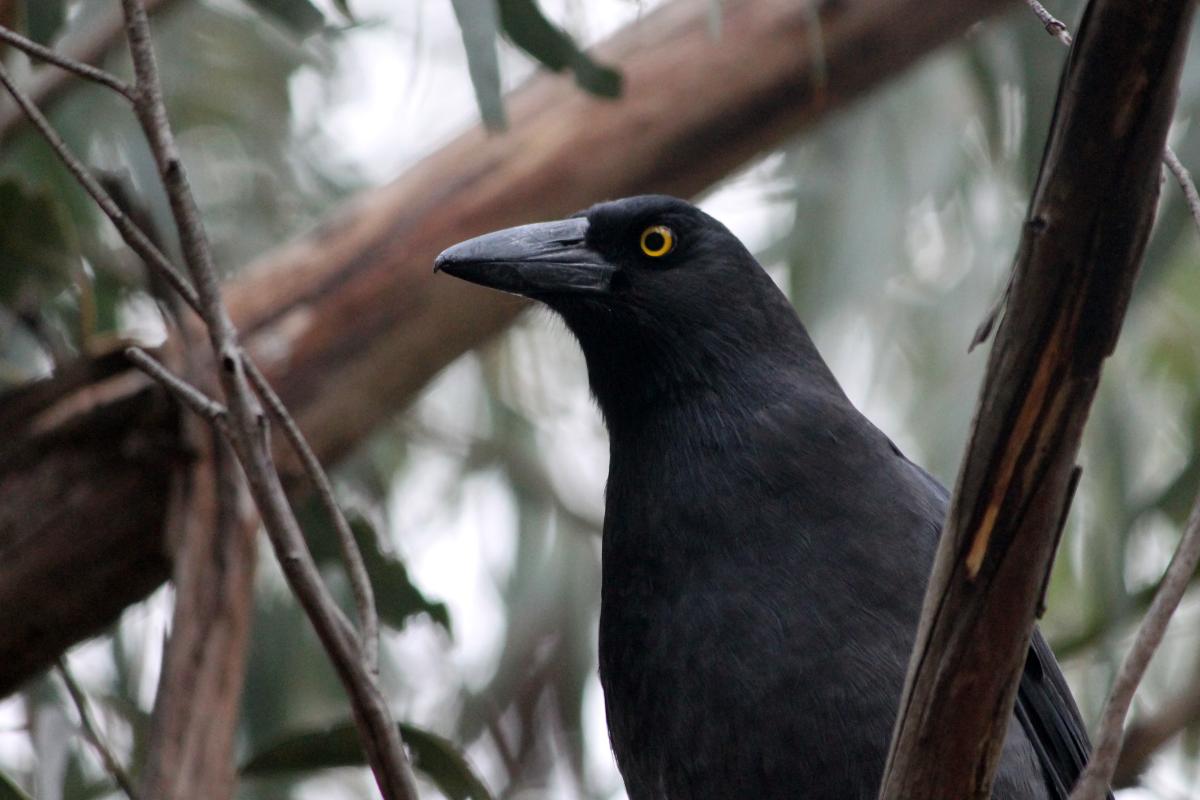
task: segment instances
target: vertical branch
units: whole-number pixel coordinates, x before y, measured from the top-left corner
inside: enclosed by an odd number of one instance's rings
[[[1148,5],[1136,0],[1091,0],[1066,67],[1045,155],[1022,235],[1007,308],[992,349],[966,456],[962,465],[927,592],[880,795],[881,800],[923,797],[988,798],[1028,649],[1041,587],[1053,561],[1057,531],[1067,506],[1079,442],[1104,360],[1114,347],[1156,210],[1162,154],[1174,106],[1194,1],[1170,0]]]
[[[198,417],[188,417],[185,426],[200,452],[195,466],[179,478],[185,484],[176,492],[168,518],[179,528],[171,538],[178,542],[173,554],[175,602],[170,638],[165,649],[141,784],[143,797],[167,800],[231,800],[235,786],[234,750],[253,606],[255,543],[258,523],[229,445],[215,427]]]
[[[351,698],[351,702],[361,739],[380,789],[386,798],[416,798],[415,786],[398,731],[378,685],[369,656],[360,636],[353,630],[325,588],[288,501],[272,459],[267,416],[262,411],[247,379],[247,366],[232,322],[221,298],[210,246],[166,116],[146,12],[141,0],[121,0],[135,76],[134,108],[157,164],[170,203],[185,260],[198,296],[200,315],[206,324],[228,410],[229,439],[247,478],[249,486],[287,580],[313,624]]]

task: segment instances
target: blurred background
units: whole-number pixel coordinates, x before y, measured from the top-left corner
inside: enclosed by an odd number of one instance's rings
[[[605,431],[588,393],[581,355],[560,321],[533,309],[502,335],[444,369],[410,406],[332,470],[338,491],[367,535],[386,630],[384,679],[397,717],[454,744],[497,798],[623,798],[608,745],[596,668],[600,526],[607,453]],[[738,233],[788,294],[853,401],[913,459],[952,485],[987,353],[966,351],[974,330],[1004,286],[1041,153],[1065,53],[1026,8],[1019,3],[699,197],[699,204]],[[450,0],[189,0],[158,11],[155,23],[170,111],[222,267],[230,271],[308,229],[353,192],[385,183],[483,116],[499,126],[503,112],[469,55]],[[1140,613],[1172,552],[1200,478],[1195,439],[1200,413],[1200,238],[1174,183],[1165,186],[1160,215],[1119,347],[1107,367],[1081,456],[1083,476],[1055,568],[1044,624],[1087,720],[1092,725]],[[0,390],[52,374],[57,365],[119,336],[155,343],[167,330],[141,275],[106,224],[27,128],[13,125],[0,140]],[[335,767],[338,736],[312,737],[347,720],[345,696],[264,546],[238,750],[244,798],[350,798],[375,796],[366,769]],[[118,754],[135,768],[146,734],[173,597],[168,586],[126,613],[111,633],[75,648],[68,657]],[[118,796],[82,739],[58,679],[47,675],[0,703],[0,770],[42,800]],[[1150,760],[1140,786],[1120,792],[1122,800],[1200,797],[1200,595],[1193,591],[1179,612],[1135,704],[1134,720],[1178,710],[1177,735]],[[99,89],[73,84],[50,114],[68,141],[92,165],[136,186],[162,230],[170,224],[147,151],[128,113]],[[636,20],[656,5],[628,0],[546,0],[543,12],[585,46]],[[30,0],[8,5],[10,23],[49,43],[87,29],[107,3]],[[1200,168],[1200,58],[1191,53],[1171,140],[1185,165]],[[516,87],[539,67],[529,54],[501,40],[498,87]],[[468,796],[453,765],[422,775],[423,796]],[[1058,0],[1051,9],[1074,29],[1083,3]],[[19,77],[30,69],[23,56],[4,53]],[[265,753],[278,757],[274,769],[259,768]]]

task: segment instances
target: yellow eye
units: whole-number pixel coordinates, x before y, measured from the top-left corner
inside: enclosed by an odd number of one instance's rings
[[[659,225],[646,228],[642,233],[640,239],[641,251],[648,256],[655,257],[662,257],[673,249],[675,242],[674,233],[666,226]]]

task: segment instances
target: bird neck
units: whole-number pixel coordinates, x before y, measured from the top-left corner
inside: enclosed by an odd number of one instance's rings
[[[712,442],[735,431],[765,406],[783,400],[806,387],[843,396],[840,388],[799,321],[785,328],[753,336],[734,328],[705,328],[677,334],[668,327],[655,328],[648,337],[629,325],[615,325],[597,335],[595,330],[576,331],[587,362],[589,381],[614,443],[640,438],[651,433]]]

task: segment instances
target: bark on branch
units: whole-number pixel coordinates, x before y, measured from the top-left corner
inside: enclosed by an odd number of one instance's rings
[[[1194,2],[1178,0],[1147,5],[1137,0],[1093,0],[1085,15],[1064,74],[1043,163],[1023,232],[1006,311],[991,353],[975,421],[931,579],[880,798],[988,798],[1040,600],[1069,502],[1080,436],[1105,359],[1113,350],[1154,216],[1160,184],[1160,162],[1173,110]]]
[[[252,265],[223,292],[244,342],[295,416],[322,462],[337,460],[404,405],[445,363],[506,327],[523,305],[454,281],[432,281],[431,260],[447,244],[501,226],[562,215],[601,199],[653,190],[693,196],[760,152],[879,83],[1008,2],[1004,0],[829,0],[820,7],[824,62],[812,60],[809,6],[792,0],[731,0],[724,4],[721,40],[712,41],[705,0],[676,0],[601,45],[599,55],[625,72],[625,95],[615,102],[587,97],[563,76],[541,75],[509,98],[510,131],[493,137],[474,129],[434,153],[392,184],[356,197],[319,229]],[[24,608],[29,613],[0,616],[0,695],[6,694],[76,641],[98,632],[168,575],[161,535],[170,467],[182,459],[177,418],[137,417],[152,408],[171,408],[158,389],[111,358],[105,374],[28,389],[24,402],[0,401],[0,428],[17,434],[0,445],[0,608]],[[16,469],[40,470],[48,494],[40,504],[18,493],[27,485]],[[163,445],[118,450],[111,441],[149,438]],[[290,454],[278,451],[281,467],[295,464]],[[69,486],[72,503],[52,502]],[[92,438],[68,438],[67,428]],[[81,557],[81,540],[95,549]]]

